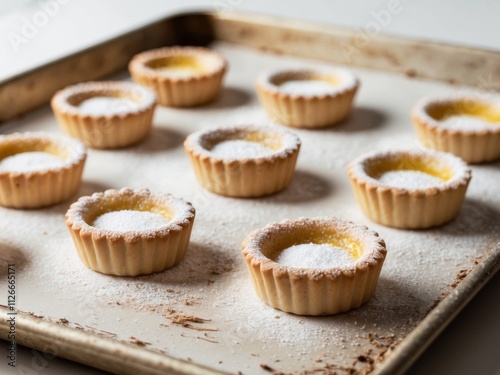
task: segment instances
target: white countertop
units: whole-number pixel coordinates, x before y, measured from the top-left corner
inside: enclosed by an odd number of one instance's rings
[[[385,22],[380,32],[417,38],[500,50],[500,24],[497,19],[500,12],[500,2],[483,0],[474,2],[464,0],[454,1],[449,0],[438,2],[430,0],[415,1],[407,0],[371,1],[367,0],[345,1],[309,0],[306,4],[302,1],[228,0],[203,0],[172,1],[152,0],[139,2],[130,0],[87,1],[72,0],[18,1],[14,4],[0,0],[0,80],[51,60],[152,21],[182,10],[203,8],[209,10],[224,8],[268,14],[362,29],[383,10],[396,4],[400,11]],[[500,274],[497,274],[416,363],[408,373],[413,375],[422,374],[500,374],[500,362],[498,338],[500,334]],[[4,359],[0,361],[0,374],[22,373],[67,374],[99,374],[103,372],[60,359],[51,357],[19,346],[17,354],[17,369],[13,371]]]

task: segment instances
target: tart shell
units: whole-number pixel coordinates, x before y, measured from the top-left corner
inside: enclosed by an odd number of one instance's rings
[[[95,193],[91,196],[82,197],[76,202],[72,204],[66,214],[66,223],[78,254],[83,263],[88,267],[98,272],[111,275],[124,276],[144,275],[165,270],[179,263],[183,258],[188,247],[191,232],[195,216],[195,211],[191,204],[167,194],[153,194],[146,189],[133,190],[125,188],[120,190],[110,190],[100,193]],[[169,211],[173,217],[165,227],[148,231],[139,231],[119,232],[93,227],[91,223],[100,214],[118,209],[134,209],[143,210],[148,207]]]
[[[456,103],[481,103],[477,97],[457,96],[459,97],[430,98],[419,101],[412,110],[411,115],[414,127],[423,146],[437,150],[449,152],[458,156],[468,163],[482,163],[489,162],[500,159],[500,125],[492,126],[488,129],[476,130],[462,130],[450,129],[440,126],[439,122],[428,114],[429,107],[436,105],[452,105]],[[496,106],[500,108],[500,103],[496,102]]]
[[[211,192],[221,195],[235,197],[258,197],[273,194],[286,188],[290,183],[294,175],[296,162],[300,148],[300,140],[291,133],[264,127],[248,126],[236,126],[202,131],[191,134],[184,143],[184,148],[190,159],[196,176],[201,185]],[[231,159],[216,157],[202,146],[203,140],[209,138],[218,137],[222,140],[226,137],[230,138],[239,133],[259,134],[263,137],[269,135],[282,138],[284,145],[282,149],[266,157],[239,159]]]
[[[0,136],[0,159],[22,152],[30,152],[43,151],[57,154],[64,157],[65,164],[59,168],[52,168],[40,171],[24,172],[0,172],[0,205],[15,208],[38,208],[57,204],[67,199],[79,189],[87,152],[83,144],[73,139],[41,132],[27,132]]]
[[[458,214],[462,205],[471,176],[471,171],[462,160],[448,153],[433,151],[418,151],[396,151],[381,153],[373,153],[362,156],[351,162],[348,168],[348,173],[353,191],[357,201],[365,215],[375,222],[386,226],[405,229],[423,229],[442,225],[454,219]],[[376,179],[368,175],[365,168],[373,163],[386,158],[425,158],[429,160],[442,160],[452,171],[453,175],[450,179],[435,187],[420,189],[408,189],[396,188],[379,183]]]
[[[243,255],[257,295],[267,304],[283,311],[301,315],[324,315],[340,313],[358,307],[367,302],[375,290],[386,254],[385,242],[374,232],[364,227],[332,217],[314,218],[305,218],[275,223],[254,231],[247,236],[242,245]],[[322,234],[337,233],[344,239],[348,238],[359,243],[362,253],[358,259],[350,265],[326,269],[302,268],[289,267],[281,265],[270,258],[269,253],[278,252],[294,244],[305,243],[312,240],[308,237],[319,230]],[[317,238],[313,241],[320,243]]]
[[[51,101],[51,106],[61,128],[66,134],[79,139],[88,147],[99,149],[111,149],[129,146],[138,142],[145,138],[151,130],[156,100],[154,93],[138,85],[130,83],[110,81],[106,82],[87,82],[68,87],[56,93]],[[104,115],[81,113],[77,106],[71,105],[72,100],[77,102],[97,96],[105,96],[129,98],[133,98],[138,101],[137,106],[121,113]]]
[[[197,47],[166,47],[147,51],[138,54],[133,58],[129,64],[129,71],[134,81],[151,89],[157,94],[160,105],[174,107],[191,107],[203,105],[215,99],[221,90],[223,78],[227,68],[227,62],[222,56],[215,52],[205,48]],[[187,77],[179,77],[157,74],[154,69],[148,68],[147,64],[152,61],[168,58],[173,56],[187,56],[196,58],[209,59],[210,62],[203,73],[197,74]]]
[[[306,128],[322,128],[331,126],[339,123],[348,117],[351,111],[353,101],[359,85],[359,81],[348,72],[341,70],[331,70],[326,73],[313,71],[301,70],[294,70],[288,71],[275,71],[263,73],[258,79],[256,85],[257,94],[260,102],[272,120],[291,127]],[[338,74],[344,77],[347,82],[340,87],[335,89],[331,94],[313,95],[309,95],[291,94],[280,91],[279,88],[271,83],[274,77],[281,75],[285,76],[289,75],[297,78],[310,76],[317,74]]]

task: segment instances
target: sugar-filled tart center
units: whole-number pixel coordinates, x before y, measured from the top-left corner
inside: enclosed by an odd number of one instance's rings
[[[333,93],[338,87],[342,85],[343,81],[342,77],[332,74],[324,74],[316,72],[302,71],[290,71],[273,75],[269,78],[269,82],[273,85],[277,87],[280,92],[294,95],[324,95]]]
[[[243,159],[265,157],[283,149],[283,141],[281,137],[276,134],[252,130],[246,130],[240,129],[234,130],[223,131],[208,134],[200,140],[201,145],[205,150],[209,151],[212,156],[220,158]]]
[[[76,93],[67,97],[68,104],[75,108],[79,113],[97,116],[119,114],[123,114],[128,112],[137,110],[141,103],[142,98],[137,93],[118,90],[88,90],[90,91]]]
[[[0,172],[5,172],[24,173],[42,171],[53,169],[57,169],[63,167],[72,155],[71,151],[59,144],[46,139],[24,139],[14,142],[5,142],[0,149]]]
[[[366,174],[370,177],[385,185],[398,188],[418,188],[423,189],[441,185],[454,176],[454,172],[451,166],[448,165],[440,160],[422,156],[422,155],[400,154],[396,156],[375,158],[364,163],[364,169]]]

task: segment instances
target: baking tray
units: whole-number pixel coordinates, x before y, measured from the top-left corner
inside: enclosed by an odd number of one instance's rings
[[[230,69],[221,98],[209,106],[190,110],[157,108],[152,135],[141,144],[126,149],[111,151],[90,150],[81,190],[72,200],[50,208],[27,211],[0,209],[1,295],[6,296],[6,263],[15,263],[18,295],[16,337],[17,343],[109,371],[127,374],[151,374],[270,373],[402,373],[500,267],[500,199],[495,193],[500,179],[500,162],[473,167],[473,178],[459,218],[442,228],[422,231],[403,231],[372,224],[362,215],[351,193],[345,170],[347,162],[364,151],[397,147],[417,147],[409,118],[409,108],[419,97],[461,89],[457,85],[479,86],[473,93],[500,88],[492,78],[500,71],[500,53],[377,35],[354,55],[342,53],[345,43],[355,45],[356,31],[274,18],[225,12],[184,14],[169,18],[1,83],[2,133],[37,129],[59,131],[47,103],[54,91],[70,83],[101,78],[116,72],[112,79],[129,79],[122,70],[135,52],[164,45],[209,45],[228,57]],[[319,131],[294,130],[304,142],[292,185],[284,192],[258,200],[221,198],[198,187],[181,146],[188,133],[209,126],[248,123],[265,124],[269,122],[253,91],[254,79],[261,70],[276,67],[322,65],[328,62],[350,65],[363,81],[352,117],[338,127]],[[331,317],[300,317],[274,310],[261,302],[254,293],[240,253],[240,243],[249,231],[287,217],[335,215],[367,225],[379,232],[388,244],[388,254],[375,295],[364,307]],[[176,267],[159,274],[134,278],[119,278],[101,275],[85,268],[78,259],[62,219],[69,203],[81,195],[122,186],[147,187],[154,191],[167,191],[190,200],[198,210],[191,244],[184,261]],[[0,338],[8,339],[7,307],[1,306]],[[208,320],[202,323],[177,321],[192,315]],[[40,106],[38,110],[16,119],[12,118]]]

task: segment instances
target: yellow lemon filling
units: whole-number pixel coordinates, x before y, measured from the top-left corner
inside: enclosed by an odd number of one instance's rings
[[[175,213],[168,207],[162,205],[152,199],[145,199],[144,197],[131,195],[125,196],[107,196],[106,199],[101,201],[97,204],[92,205],[86,214],[84,221],[90,225],[93,225],[97,218],[107,213],[121,211],[138,211],[147,212],[163,216],[167,221],[171,221]]]
[[[454,174],[452,170],[445,164],[437,160],[429,158],[411,157],[403,157],[396,159],[378,159],[370,163],[365,167],[365,171],[371,178],[378,179],[385,173],[393,171],[416,171],[425,173],[444,181],[449,180]]]
[[[205,72],[205,68],[198,58],[191,56],[179,56],[169,56],[156,59],[150,61],[146,63],[146,66],[154,70],[158,73],[161,73],[167,75],[172,75],[187,76],[192,75],[201,74]]]
[[[479,101],[465,100],[461,100],[459,101],[438,103],[434,103],[427,108],[427,113],[433,118],[438,121],[442,121],[455,116],[471,116],[476,117],[485,122],[494,124],[500,122],[500,107],[492,105],[492,104]]]
[[[56,143],[43,139],[35,139],[23,142],[18,140],[6,142],[0,146],[0,160],[4,159],[11,156],[27,152],[44,152],[50,154],[59,158],[65,161],[69,160],[71,156],[72,152],[68,148]]]

